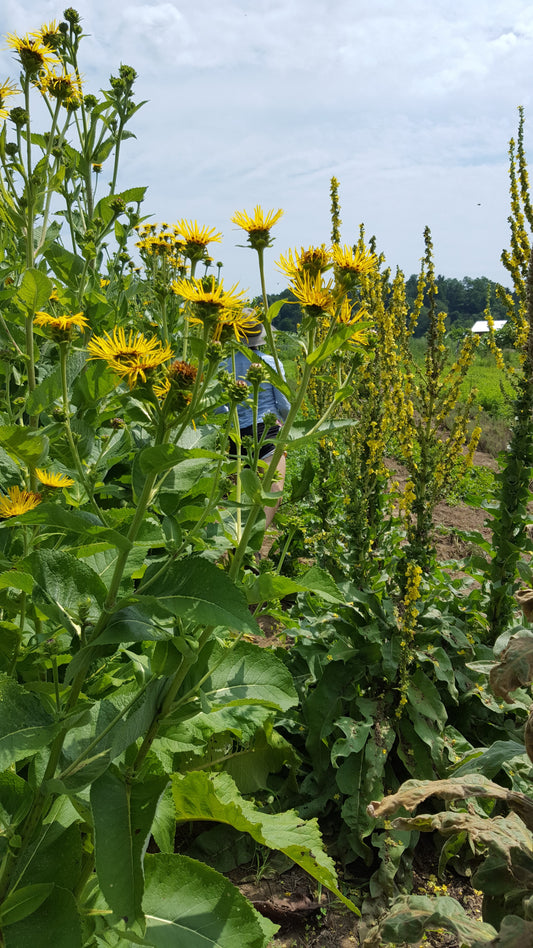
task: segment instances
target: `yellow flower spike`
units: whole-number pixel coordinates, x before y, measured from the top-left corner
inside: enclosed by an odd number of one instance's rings
[[[35,473],[39,480],[45,487],[60,488],[73,486],[75,482],[73,479],[61,473],[55,473],[44,469],[36,468]]]
[[[21,490],[18,486],[8,488],[7,496],[0,496],[0,517],[7,518],[17,516],[25,513],[35,508],[41,501],[41,494],[34,492],[25,490]]]
[[[36,35],[30,34],[20,37],[13,33],[7,35],[7,43],[8,47],[14,50],[24,71],[30,76],[35,76],[42,69],[48,68],[57,63],[57,59],[51,46],[43,42],[42,37],[40,33]]]
[[[124,328],[115,328],[112,336],[106,332],[104,337],[94,336],[90,341],[87,346],[91,359],[102,359],[123,379],[127,382],[130,389],[134,387],[139,380],[146,382],[148,374],[168,361],[172,356],[172,351],[169,345],[164,346],[156,337],[148,338],[141,333],[130,330],[127,338]]]
[[[14,95],[20,94],[20,90],[15,85],[11,83],[9,79],[6,80],[0,87],[0,120],[8,117],[9,109],[5,107],[7,98]]]

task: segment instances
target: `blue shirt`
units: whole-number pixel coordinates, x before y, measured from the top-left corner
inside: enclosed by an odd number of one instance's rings
[[[261,423],[267,413],[275,414],[279,421],[285,421],[290,408],[290,404],[286,397],[269,382],[261,382],[258,395],[257,423]],[[251,355],[250,359],[239,351],[235,351],[235,376],[237,380],[244,380],[251,364],[255,362],[263,361],[276,370],[275,360],[271,357],[258,350],[250,350]],[[244,403],[237,406],[240,429],[253,425],[253,411],[251,406]],[[232,358],[228,358],[221,363],[221,367],[232,374],[233,370]],[[285,380],[285,374],[281,366],[281,375]],[[251,395],[253,389],[249,386]]]

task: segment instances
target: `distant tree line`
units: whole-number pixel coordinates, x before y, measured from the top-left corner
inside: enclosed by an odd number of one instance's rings
[[[507,315],[504,306],[495,294],[496,283],[485,277],[473,278],[466,276],[461,279],[445,277],[439,274],[436,279],[438,290],[437,304],[440,311],[446,312],[448,316],[448,328],[470,330],[475,321],[482,318],[489,298],[492,316],[495,320],[506,319]],[[299,306],[290,290],[287,289],[278,294],[269,294],[269,304],[284,299],[288,301],[280,310],[275,323],[277,329],[288,332],[294,332],[301,318],[301,314]],[[406,281],[406,292],[408,305],[412,306],[417,294],[418,275],[413,274]],[[423,305],[415,335],[420,336],[424,335],[428,327],[427,309]]]

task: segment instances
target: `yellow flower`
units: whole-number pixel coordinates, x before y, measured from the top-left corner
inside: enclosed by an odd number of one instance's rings
[[[205,249],[208,243],[213,242],[220,242],[222,238],[222,234],[216,232],[215,228],[199,227],[196,221],[188,221],[181,218],[176,224],[174,229],[176,233],[182,236],[185,240],[185,244],[179,248],[185,256],[192,261],[199,261],[204,255]]]
[[[278,220],[282,217],[283,213],[282,209],[268,211],[265,215],[261,207],[257,204],[254,210],[254,216],[252,217],[245,211],[235,213],[230,220],[248,233],[248,238],[250,245],[253,249],[260,250],[267,246],[270,246],[270,230]]]
[[[58,75],[52,71],[48,71],[41,78],[38,84],[40,91],[45,94],[60,101],[66,106],[71,106],[80,104],[82,100],[83,96],[81,81],[80,77],[73,73],[65,73]]]
[[[0,87],[0,119],[4,119],[8,117],[9,111],[5,106],[5,100],[9,97],[20,93],[20,90],[7,79]]]
[[[7,45],[17,53],[23,69],[28,75],[33,76],[37,74],[41,69],[50,67],[57,62],[53,49],[49,45],[44,43],[40,34],[35,35],[27,34],[23,37],[19,37],[13,33],[7,35]]]
[[[32,31],[31,36],[40,41],[54,50],[62,43],[63,35],[57,25],[55,20],[48,24],[44,24],[39,31]]]
[[[348,273],[360,276],[370,273],[376,269],[377,265],[377,259],[375,255],[368,253],[357,248],[351,248],[345,245],[342,249],[339,245],[335,245],[332,250],[334,263],[337,269],[344,274]]]
[[[277,265],[278,269],[291,279],[295,277],[297,273],[305,271],[314,277],[331,266],[331,253],[323,244],[318,247],[300,248],[300,252],[296,251],[289,250],[287,258],[281,255]]]
[[[0,496],[0,517],[5,518],[17,516],[25,513],[35,508],[41,501],[41,496],[37,493],[25,490],[21,490],[18,486],[8,488],[7,496]]]
[[[221,337],[225,335],[225,330],[232,331],[238,341],[242,338],[246,338],[248,334],[252,334],[256,331],[258,324],[257,317],[253,311],[249,312],[244,309],[235,308],[237,309],[225,309],[219,312],[217,319],[217,323],[213,335],[213,340],[221,340]]]
[[[335,307],[335,300],[332,294],[332,283],[331,279],[327,284],[323,284],[321,274],[313,278],[308,272],[298,273],[291,282],[290,288],[295,297],[303,306],[312,311],[312,315],[317,315],[318,311],[333,314]]]
[[[130,330],[127,338],[124,328],[113,329],[113,336],[106,332],[105,337],[94,336],[87,345],[87,349],[91,354],[90,359],[102,359],[123,379],[127,381],[131,390],[140,379],[146,383],[148,373],[162,365],[173,356],[169,345],[163,346],[159,340],[153,337],[149,339],[142,334]]]
[[[65,314],[61,316],[54,316],[44,312],[36,312],[34,320],[36,325],[49,330],[53,339],[58,342],[64,342],[69,341],[72,337],[74,329],[78,329],[84,331],[88,325],[88,321],[82,312],[74,314]]]
[[[237,291],[238,284],[234,284],[230,290],[224,290],[222,279],[218,283],[214,276],[201,280],[194,278],[177,280],[172,283],[172,287],[175,293],[192,303],[199,304],[208,304],[217,309],[232,309],[241,305],[246,291]]]
[[[75,483],[73,479],[61,473],[55,473],[38,468],[36,468],[35,472],[40,482],[47,487],[60,488],[72,486]]]

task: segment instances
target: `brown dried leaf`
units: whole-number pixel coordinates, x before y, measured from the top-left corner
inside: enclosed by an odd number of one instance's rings
[[[504,800],[507,804],[520,818],[530,831],[533,831],[533,800],[524,794],[509,791],[481,775],[469,774],[462,777],[450,778],[446,780],[426,781],[407,781],[398,792],[386,797],[381,801],[372,801],[367,808],[368,815],[375,818],[388,817],[402,807],[411,812],[421,803],[432,796],[447,800],[466,799],[470,797],[490,797]],[[431,816],[420,816],[419,820],[432,820]]]
[[[526,590],[519,590],[516,594],[516,598],[522,609],[523,614],[526,620],[529,622],[533,621],[533,590],[530,589]]]
[[[533,634],[529,633],[512,636],[498,663],[490,672],[490,683],[493,693],[507,702],[511,702],[510,692],[533,681]]]

